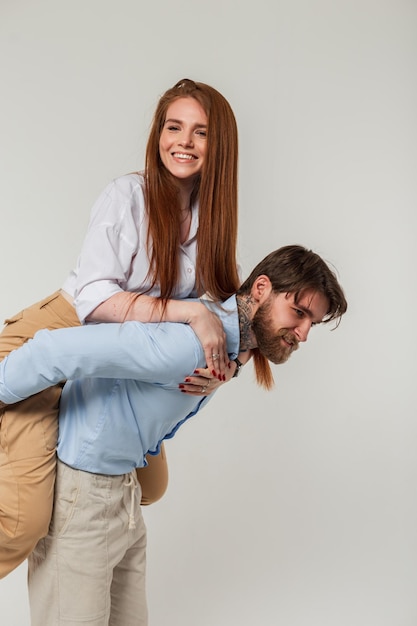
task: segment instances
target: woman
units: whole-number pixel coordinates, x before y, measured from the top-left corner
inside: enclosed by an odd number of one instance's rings
[[[122,176],[108,185],[94,205],[85,241],[76,267],[58,292],[9,319],[0,337],[0,358],[21,344],[42,328],[58,328],[86,322],[155,321],[178,321],[190,323],[203,345],[208,369],[202,372],[203,377],[190,378],[183,391],[204,394],[226,379],[228,360],[223,329],[216,316],[200,303],[186,303],[180,299],[206,294],[213,299],[224,299],[236,291],[239,282],[236,261],[237,226],[237,129],[233,112],[224,97],[210,86],[183,79],[161,97],[156,110],[147,146],[144,172]],[[4,576],[24,560],[48,528],[52,507],[56,459],[57,413],[61,387],[56,387],[0,412],[0,577]],[[163,496],[168,478],[163,451],[158,457],[148,458],[149,466],[137,472],[145,505]]]

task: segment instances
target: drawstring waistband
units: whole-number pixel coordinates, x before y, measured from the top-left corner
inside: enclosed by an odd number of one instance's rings
[[[131,529],[135,529],[136,525],[134,517],[135,511],[135,491],[137,486],[134,478],[133,477],[133,472],[127,476],[129,476],[128,481],[124,483],[124,486],[130,487],[131,496],[131,500],[129,517],[129,521],[128,528]]]

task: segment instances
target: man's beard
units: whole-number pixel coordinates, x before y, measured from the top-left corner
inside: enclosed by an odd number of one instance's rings
[[[271,316],[271,303],[267,300],[264,304],[259,307],[254,316],[252,322],[252,328],[260,353],[274,364],[281,364],[285,363],[293,352],[298,349],[299,343],[294,334],[287,329],[281,329],[275,334],[270,333],[273,322]],[[285,345],[281,339],[284,339],[292,345]]]

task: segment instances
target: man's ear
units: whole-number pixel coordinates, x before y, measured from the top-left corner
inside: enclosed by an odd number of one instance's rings
[[[268,276],[264,275],[259,275],[255,280],[252,286],[251,290],[251,294],[254,299],[259,305],[264,303],[268,298],[272,292],[272,285],[270,280]]]

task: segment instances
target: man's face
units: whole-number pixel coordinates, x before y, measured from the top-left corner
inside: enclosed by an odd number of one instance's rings
[[[327,298],[322,294],[313,290],[305,290],[299,297],[298,303],[294,303],[294,293],[283,293],[275,294],[271,293],[265,302],[259,306],[252,320],[252,328],[260,352],[273,363],[278,364],[285,363],[293,352],[298,348],[299,343],[307,340],[308,334],[312,326],[321,322],[326,314],[329,304]]]

